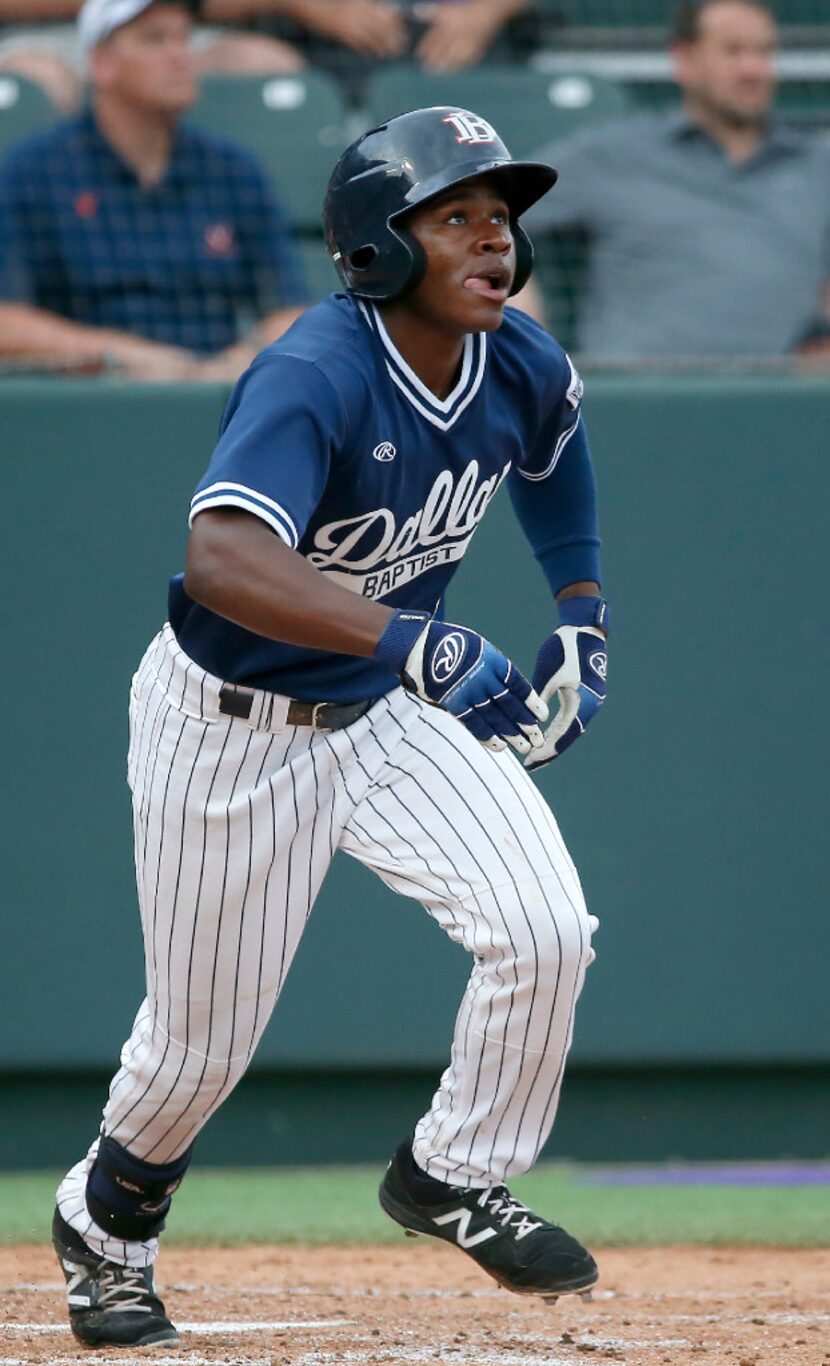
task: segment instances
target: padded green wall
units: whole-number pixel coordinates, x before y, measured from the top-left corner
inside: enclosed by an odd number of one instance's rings
[[[830,385],[809,377],[592,378],[586,406],[601,490],[607,592],[614,605],[609,703],[585,740],[540,778],[582,872],[589,901],[603,923],[577,1022],[574,1058],[591,1063],[822,1061],[830,1058],[828,1001],[826,595]],[[182,566],[188,498],[211,450],[224,392],[31,380],[0,386],[4,457],[4,689],[3,952],[0,956],[0,1066],[76,1068],[112,1065],[143,989],[132,879],[130,810],[124,775],[127,691],[132,670],[164,614],[167,577]],[[327,883],[258,1060],[271,1065],[442,1065],[467,963],[416,904],[396,898],[343,857]],[[503,494],[480,531],[450,600],[451,615],[490,634],[527,669],[554,613]]]

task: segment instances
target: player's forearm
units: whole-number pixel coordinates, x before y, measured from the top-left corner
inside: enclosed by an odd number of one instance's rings
[[[392,614],[392,609],[362,598],[332,582],[284,543],[258,518],[240,510],[219,508],[206,511],[196,517],[190,537],[184,586],[189,596],[214,612],[259,635],[293,645],[371,658],[378,640]]]

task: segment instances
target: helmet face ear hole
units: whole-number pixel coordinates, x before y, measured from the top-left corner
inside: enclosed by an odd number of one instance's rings
[[[362,271],[368,270],[378,255],[377,247],[369,244],[358,248],[349,255],[349,263],[353,270]]]

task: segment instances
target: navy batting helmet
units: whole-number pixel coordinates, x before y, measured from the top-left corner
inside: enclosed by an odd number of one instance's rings
[[[404,113],[365,133],[341,155],[330,177],[323,208],[323,222],[328,250],[349,292],[371,300],[393,300],[414,289],[425,273],[427,261],[422,247],[400,221],[406,212],[460,183],[484,174],[495,179],[508,207],[516,251],[516,270],[511,293],[518,293],[532,272],[533,252],[530,240],[517,219],[557,182],[557,171],[543,163],[515,161],[489,122],[465,109],[441,106]]]

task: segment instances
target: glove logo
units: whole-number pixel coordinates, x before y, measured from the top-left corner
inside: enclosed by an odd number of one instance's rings
[[[463,635],[458,632],[454,632],[443,639],[433,658],[431,665],[431,671],[434,682],[441,684],[448,681],[454,673],[464,656],[466,645]]]
[[[588,663],[591,668],[603,682],[606,681],[607,673],[607,654],[603,651],[596,651],[588,657]]]

